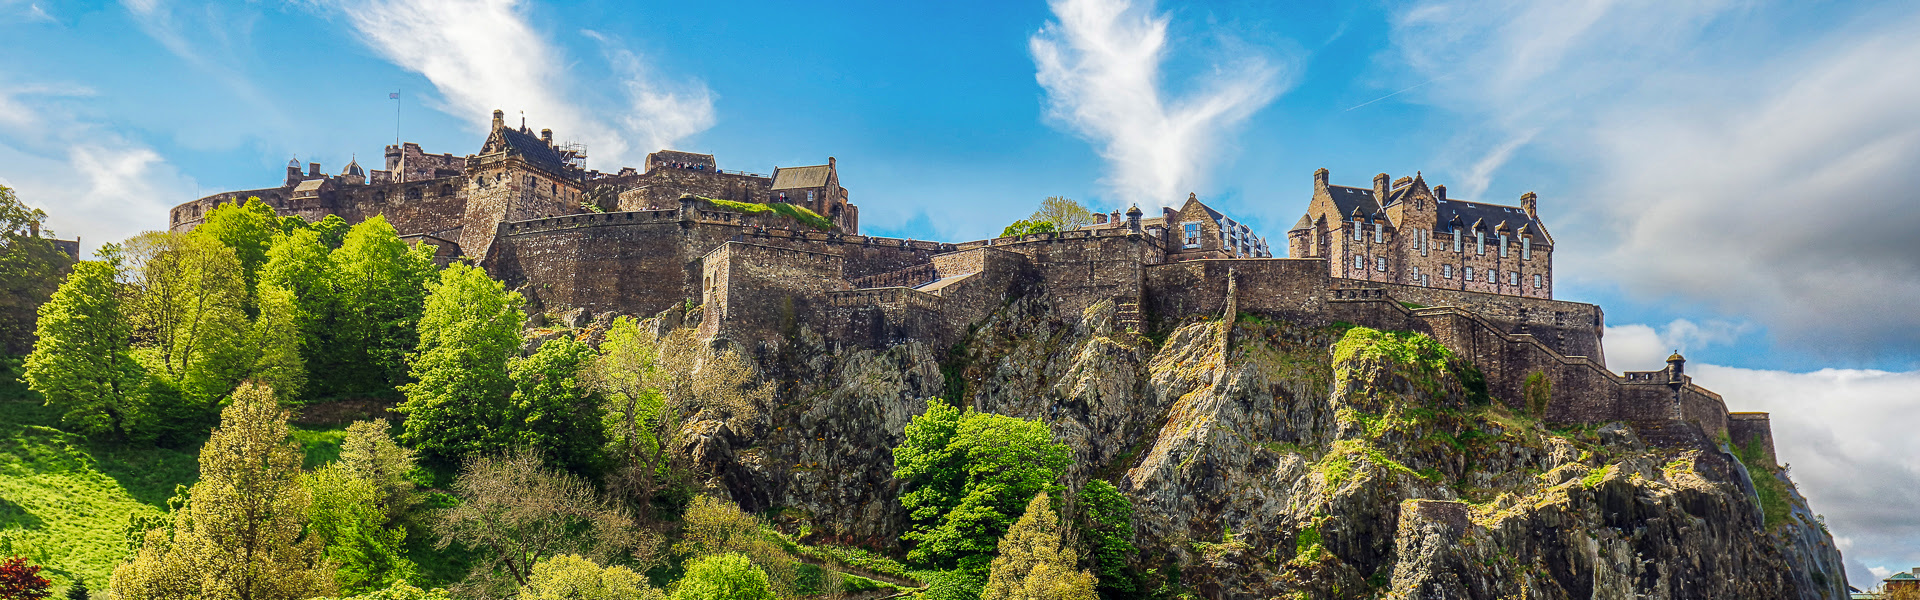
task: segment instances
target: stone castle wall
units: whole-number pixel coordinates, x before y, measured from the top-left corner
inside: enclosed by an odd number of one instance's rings
[[[1583,303],[1482,292],[1452,290],[1391,283],[1335,278],[1334,284],[1343,287],[1369,287],[1383,289],[1396,300],[1426,306],[1454,306],[1464,308],[1499,326],[1508,333],[1528,334],[1563,355],[1589,357],[1605,367],[1604,349],[1601,340],[1604,328],[1604,315],[1597,305]]]

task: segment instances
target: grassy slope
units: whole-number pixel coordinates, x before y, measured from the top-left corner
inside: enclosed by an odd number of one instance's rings
[[[59,411],[47,407],[16,385],[0,386],[0,555],[21,555],[44,567],[57,587],[64,587],[76,576],[85,578],[94,589],[103,589],[113,567],[128,555],[126,532],[131,518],[162,516],[178,485],[191,485],[198,477],[197,448],[124,447],[97,443],[59,429]],[[337,459],[345,427],[295,427],[294,437],[303,447],[309,467]]]

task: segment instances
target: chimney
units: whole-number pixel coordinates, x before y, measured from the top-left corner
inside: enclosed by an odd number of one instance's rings
[[[830,155],[828,165],[830,168],[830,170],[834,170],[836,167],[836,159]]]
[[[319,162],[311,162],[309,165],[308,175],[311,177],[322,177],[321,166]]]
[[[1107,223],[1108,219],[1106,213],[1094,213],[1093,216],[1095,224],[1103,224]]]
[[[1531,218],[1537,219],[1537,195],[1530,191],[1522,195],[1521,200],[1521,206],[1525,213]]]
[[[1374,193],[1377,203],[1381,206],[1385,206],[1387,202],[1391,178],[1387,173],[1380,173],[1375,176],[1374,181]]]
[[[504,128],[504,111],[497,109],[493,111],[492,120],[492,130],[498,130]]]
[[[1329,185],[1329,177],[1330,173],[1328,169],[1324,168],[1319,168],[1314,173],[1314,189],[1316,193],[1325,192]]]
[[[1446,185],[1438,185],[1433,187],[1433,191],[1438,201],[1447,201],[1446,190]]]
[[[553,137],[552,130],[548,128],[543,128],[540,133],[540,136],[544,143],[549,146],[553,146]]]

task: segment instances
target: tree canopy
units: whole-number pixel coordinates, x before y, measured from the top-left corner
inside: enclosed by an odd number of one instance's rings
[[[476,267],[456,264],[441,272],[440,279],[432,284],[419,325],[419,347],[408,360],[415,382],[401,387],[407,399],[397,410],[407,415],[402,439],[433,459],[446,463],[475,452],[500,452],[508,447],[508,399],[514,385],[507,372],[508,360],[519,352],[521,325],[525,317],[521,310],[522,298]]]
[[[0,185],[0,354],[21,355],[31,351],[38,307],[47,301],[60,285],[62,276],[74,261],[46,238],[51,233],[41,230],[47,218],[46,212],[25,205],[10,188]]]
[[[131,332],[115,283],[119,273],[115,264],[103,261],[89,261],[78,264],[65,282],[40,309],[35,350],[26,360],[24,380],[50,404],[64,410],[63,421],[82,433],[111,435],[124,440],[143,435],[146,372],[133,355]]]
[[[1049,503],[1047,494],[1043,492],[1033,498],[1018,521],[998,543],[998,555],[992,559],[990,573],[981,600],[1097,600],[1095,576],[1088,572],[1075,570],[1078,558],[1074,550],[1063,544],[1060,522]]]
[[[1038,208],[1027,220],[1036,223],[1050,223],[1056,231],[1071,231],[1092,224],[1094,220],[1092,212],[1076,201],[1062,196],[1050,196],[1043,200]]]
[[[895,449],[895,477],[905,481],[901,501],[914,523],[902,539],[917,542],[908,559],[945,568],[984,571],[998,541],[1035,494],[1057,489],[1056,478],[1072,462],[1068,446],[1054,441],[1047,425],[1038,421],[958,409],[937,399],[929,401],[928,412],[915,418],[906,428],[904,443]]]

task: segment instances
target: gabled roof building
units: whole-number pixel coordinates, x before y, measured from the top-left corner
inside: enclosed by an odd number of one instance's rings
[[[1288,233],[1289,258],[1326,258],[1333,277],[1412,286],[1552,299],[1552,239],[1537,214],[1537,197],[1530,192],[1522,196],[1517,207],[1447,198],[1445,185],[1429,187],[1420,174],[1391,181],[1384,173],[1375,176],[1372,189],[1329,184],[1329,171],[1320,168],[1314,175],[1314,194],[1307,211]]]

